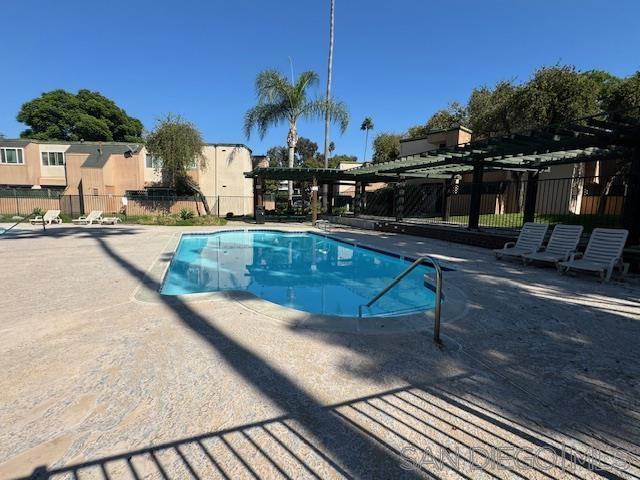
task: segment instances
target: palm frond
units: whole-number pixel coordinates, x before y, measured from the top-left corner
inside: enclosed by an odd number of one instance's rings
[[[276,70],[272,69],[260,72],[256,78],[255,87],[259,103],[268,102],[275,102],[279,99],[289,96],[288,92],[291,88],[291,84],[283,74]]]
[[[337,123],[340,127],[341,133],[345,132],[348,126],[350,118],[348,110],[344,102],[336,100],[317,99],[307,103],[302,114],[305,118],[310,119],[324,118],[325,112],[329,110],[329,118],[332,123]]]
[[[254,129],[258,132],[260,139],[264,138],[269,127],[277,125],[288,120],[290,111],[287,102],[282,101],[278,103],[266,103],[260,104],[250,109],[245,113],[244,122],[244,132],[247,139],[249,139],[251,133]]]

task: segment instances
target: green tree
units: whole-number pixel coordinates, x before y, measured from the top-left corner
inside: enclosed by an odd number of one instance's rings
[[[409,128],[405,136],[410,139],[414,139],[424,137],[429,133],[429,130],[426,125],[416,125]]]
[[[538,128],[575,119],[597,113],[599,109],[598,89],[594,88],[592,79],[579,73],[573,66],[556,66],[552,67],[543,67],[536,71],[533,76],[515,95],[513,109],[514,117],[520,119],[519,124],[513,127],[518,130]]]
[[[318,154],[318,144],[305,137],[299,137],[298,140],[295,151],[296,155],[294,162],[295,166],[307,165],[308,162],[313,160],[317,158]]]
[[[608,72],[601,70],[592,70],[582,73],[582,76],[591,83],[592,88],[596,89],[596,96],[598,100],[598,106],[599,110],[608,110],[608,102],[612,93],[622,81],[620,78]]]
[[[255,87],[258,100],[258,104],[246,112],[244,122],[245,135],[249,138],[252,130],[256,129],[261,139],[265,137],[268,128],[284,123],[288,124],[287,144],[288,148],[288,166],[293,168],[295,148],[298,140],[297,123],[300,118],[311,119],[322,118],[327,110],[331,121],[339,123],[342,132],[346,131],[349,121],[349,115],[345,105],[339,101],[324,99],[308,99],[308,89],[318,84],[318,75],[312,71],[302,72],[295,81],[291,82],[281,73],[275,70],[266,70],[258,74]],[[291,203],[293,192],[292,183],[289,182],[289,200]]]
[[[400,152],[400,143],[401,135],[390,133],[379,133],[375,138],[373,144],[373,163],[378,163],[392,161],[398,159]]]
[[[440,110],[433,114],[427,122],[425,126],[428,131],[447,129],[453,128],[462,125],[466,124],[468,120],[466,107],[455,101],[449,104],[445,109]]]
[[[77,141],[81,140],[94,141],[109,141],[138,142],[142,140],[143,126],[138,119],[131,117],[111,100],[98,93],[84,89],[79,91],[75,95],[64,90],[56,90],[44,93],[39,97],[23,104],[16,118],[20,122],[24,123],[29,127],[21,133],[21,137],[43,140]]]
[[[637,72],[614,85],[608,92],[605,102],[607,109],[613,111],[626,110],[634,107],[640,109],[640,71]],[[635,115],[639,114],[636,110]]]
[[[279,167],[283,167],[287,166],[288,161],[287,159],[288,151],[287,147],[279,146],[275,146],[270,148],[267,152],[267,156],[269,157],[269,166]]]
[[[473,132],[474,138],[479,139],[499,134],[511,133],[514,125],[518,121],[515,109],[515,101],[519,88],[510,81],[499,81],[492,90],[485,86],[473,90],[467,106],[468,118],[468,125]]]
[[[160,165],[156,167],[162,170],[163,179],[179,193],[184,192],[195,193],[200,197],[208,216],[211,212],[207,200],[197,184],[188,174],[189,170],[195,167],[206,169],[206,158],[203,154],[204,143],[201,134],[195,126],[178,115],[170,114],[158,121],[153,131],[146,137],[146,148],[148,153],[161,159]]]
[[[360,127],[361,131],[365,131],[365,144],[364,148],[363,161],[366,161],[366,157],[368,144],[368,139],[369,131],[373,129],[374,129],[374,125],[373,121],[370,117],[366,117],[363,121]]]

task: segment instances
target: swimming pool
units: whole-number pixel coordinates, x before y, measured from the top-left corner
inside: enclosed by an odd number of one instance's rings
[[[311,313],[352,317],[358,315],[358,307],[366,303],[412,262],[381,252],[357,246],[310,232],[291,232],[256,230],[226,231],[208,234],[183,234],[161,288],[162,295],[181,295],[195,293],[223,291],[246,291],[273,303]],[[433,308],[435,303],[435,293],[424,285],[424,274],[433,272],[431,268],[419,266],[370,308],[363,311],[363,316],[388,316],[409,314]]]

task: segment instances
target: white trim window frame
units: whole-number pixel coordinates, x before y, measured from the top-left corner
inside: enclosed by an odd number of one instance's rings
[[[145,168],[150,169],[160,169],[162,166],[162,161],[160,157],[146,153],[145,158]]]
[[[24,165],[24,149],[21,147],[0,147],[0,164],[5,165]],[[9,152],[13,152],[13,155],[10,156],[15,160],[11,162]]]
[[[42,166],[65,166],[65,157],[64,152],[56,151],[42,151],[41,154],[41,158]]]

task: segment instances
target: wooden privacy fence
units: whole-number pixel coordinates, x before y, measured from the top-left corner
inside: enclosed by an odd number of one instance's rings
[[[202,200],[198,197],[144,197],[131,198],[113,195],[61,195],[56,197],[42,195],[34,196],[31,190],[19,191],[8,193],[0,191],[0,216],[17,215],[23,216],[31,214],[35,209],[45,210],[60,210],[64,214],[75,216],[86,214],[93,210],[99,210],[107,214],[125,214],[131,216],[158,216],[178,214],[184,209],[190,210],[196,215],[204,215],[206,211]],[[212,215],[227,216],[246,216],[253,215],[254,209],[253,196],[243,197],[218,196],[206,198]]]
[[[5,215],[16,215],[23,216],[31,214],[36,209],[47,210],[56,209],[60,209],[60,202],[59,198],[48,198],[26,197],[18,197],[0,196],[0,214]]]

